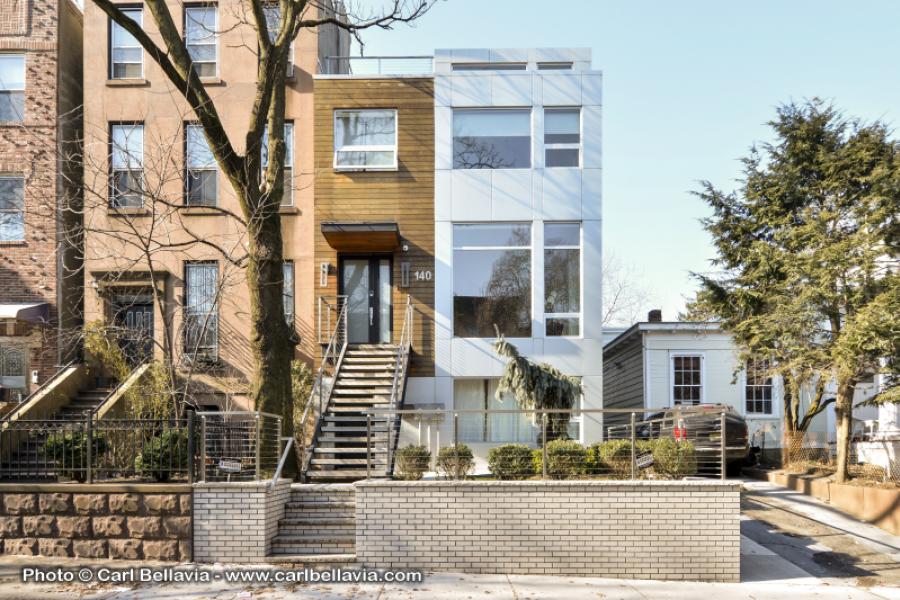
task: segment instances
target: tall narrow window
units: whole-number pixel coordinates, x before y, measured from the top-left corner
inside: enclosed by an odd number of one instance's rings
[[[284,313],[285,319],[288,325],[293,325],[294,317],[294,265],[293,261],[283,261],[283,293]]]
[[[688,405],[701,403],[703,398],[702,381],[702,355],[674,355],[672,359],[672,400],[675,405],[683,404]]]
[[[109,78],[114,79],[139,79],[143,77],[143,49],[133,36],[120,25],[110,19],[109,23],[110,33],[110,54],[109,61],[110,67]],[[142,8],[137,7],[133,8],[123,8],[122,13],[140,25],[142,25]]]
[[[579,336],[581,319],[581,235],[579,223],[544,223],[544,244],[545,330],[547,336]]]
[[[141,207],[143,203],[143,124],[116,124],[111,127],[111,190],[110,205],[117,208],[134,207]]]
[[[4,347],[0,346],[0,402],[21,402],[27,394],[28,388],[26,376],[26,352],[20,348]]]
[[[187,358],[208,361],[216,361],[218,356],[218,266],[217,262],[194,262],[185,264],[184,350]]]
[[[544,114],[544,133],[545,167],[578,167],[580,163],[581,139],[580,132],[581,128],[580,109],[576,108],[546,108]]]
[[[365,110],[336,110],[334,116],[334,170],[391,170],[397,168],[397,110],[367,109]]]
[[[487,224],[454,224],[453,229],[453,284],[454,336],[459,337],[495,337],[495,324],[506,337],[531,337],[531,231],[529,223],[491,223]]]
[[[24,122],[25,74],[25,55],[0,54],[0,121],[7,122]]]
[[[285,122],[284,127],[285,158],[284,163],[284,190],[280,205],[283,206],[293,206],[293,148],[294,144],[293,133],[293,122]],[[261,161],[263,169],[268,168],[268,130],[266,126],[263,136],[261,153],[262,153]]]
[[[531,168],[531,116],[530,109],[454,109],[453,114],[453,169],[498,169]]]
[[[215,5],[185,6],[185,42],[195,71],[199,77],[215,77],[217,73],[217,9]]]
[[[747,414],[756,414],[769,415],[773,414],[772,405],[772,379],[768,374],[770,363],[766,360],[751,360],[746,363],[745,368],[746,379],[745,384],[745,409]]]
[[[25,237],[24,210],[24,178],[20,176],[0,176],[0,241],[5,242],[23,241]]]
[[[217,165],[201,126],[194,124],[186,124],[185,129],[186,169],[186,194],[185,203],[189,206],[215,206],[217,202]]]
[[[280,30],[281,22],[281,14],[279,4],[268,4],[263,7],[264,14],[266,19],[266,26],[270,42],[274,43]],[[287,62],[286,72],[288,78],[292,77],[294,73],[294,45],[292,41],[289,47],[289,54]]]

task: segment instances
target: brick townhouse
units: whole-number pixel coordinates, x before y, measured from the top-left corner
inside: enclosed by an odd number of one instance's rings
[[[81,71],[83,21],[81,9],[70,0],[4,0],[0,5],[0,401],[6,403],[20,400],[54,373],[57,365],[69,360],[72,336],[79,324],[81,290],[78,253],[70,242],[77,240],[80,172],[76,161],[77,143],[81,133],[80,108],[82,101]]]

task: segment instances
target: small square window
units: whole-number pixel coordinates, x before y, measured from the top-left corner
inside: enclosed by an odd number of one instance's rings
[[[368,109],[364,110],[335,110],[334,121],[334,170],[395,170],[397,166],[397,110]]]

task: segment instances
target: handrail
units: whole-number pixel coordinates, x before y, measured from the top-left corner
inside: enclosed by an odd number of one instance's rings
[[[405,384],[413,333],[413,307],[411,295],[407,295],[407,301],[401,335],[398,345],[389,404],[389,409],[396,409],[401,401],[405,391]],[[393,461],[393,450],[396,444],[391,439],[393,431],[389,429],[388,433],[387,448],[388,453],[387,460],[387,471],[391,472]]]
[[[270,490],[274,488],[279,478],[287,458],[289,452],[294,442],[294,437],[290,436],[280,437],[279,440],[287,442],[283,451],[275,472],[271,481],[268,486]]]
[[[149,368],[151,363],[149,359],[138,364],[123,380],[117,382],[115,386],[105,398],[93,408],[90,412],[92,418],[99,416],[100,411],[106,406],[109,401],[118,395],[126,385],[132,385],[143,377],[146,372]]]
[[[405,55],[393,56],[387,55],[365,56],[339,55],[330,55],[322,58],[319,63],[320,71],[325,74],[336,75],[396,75],[400,74],[417,75],[433,74],[434,69],[434,57],[430,55]],[[354,63],[364,67],[354,73]]]
[[[334,387],[334,378],[339,369],[344,357],[348,343],[347,328],[347,322],[348,318],[346,297],[338,296],[340,308],[336,322],[325,350],[309,397],[299,423],[300,435],[301,474],[305,475],[310,457],[307,452],[305,428],[311,410],[315,407],[312,438],[310,442],[315,443],[320,419],[330,399],[331,393]],[[332,383],[329,389],[325,391],[325,380],[331,363],[333,362]],[[320,307],[322,299],[320,296]]]
[[[73,359],[64,365],[58,368],[47,380],[19,402],[15,407],[0,418],[0,423],[7,422],[40,393],[47,389],[49,385],[55,382],[61,375],[80,361]]]

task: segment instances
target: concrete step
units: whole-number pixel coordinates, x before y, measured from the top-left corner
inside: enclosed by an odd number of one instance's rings
[[[363,428],[365,428],[366,420],[366,415],[360,415],[355,416],[351,415],[333,415],[325,413],[327,414],[323,417],[322,416],[323,421],[333,423],[338,423],[361,422]],[[372,425],[378,424],[383,427],[385,426],[388,420],[386,417],[372,417]]]
[[[274,564],[301,564],[308,565],[331,564],[352,564],[356,562],[356,555],[352,553],[328,554],[323,553],[319,554],[296,554],[285,553],[281,554],[271,554],[265,558],[266,562]]]
[[[386,465],[386,458],[378,459],[373,457],[368,463],[365,457],[357,458],[317,458],[310,459],[310,468],[315,468],[321,466],[338,466],[364,468],[369,463],[373,469],[378,468],[383,469]]]
[[[320,513],[320,512],[340,509],[353,511],[355,508],[355,501],[351,500],[345,501],[301,501],[294,500],[292,494],[292,499],[285,504],[285,509],[292,510]]]
[[[333,425],[323,425],[321,431],[324,433],[343,432],[348,433],[361,433],[365,434],[367,430],[367,426],[345,425],[341,426]],[[374,438],[374,434],[386,434],[388,430],[387,426],[381,425],[379,426],[373,425],[370,430]]]
[[[308,478],[313,481],[354,481],[366,478],[366,469],[347,469],[345,470],[331,470],[327,471],[315,470],[310,470],[307,474]],[[381,478],[386,476],[386,472],[382,469],[373,469],[370,475],[373,478]]]
[[[364,448],[367,442],[379,442],[383,444],[387,442],[387,437],[386,432],[378,435],[372,435],[369,439],[365,436],[346,436],[324,435],[320,435],[317,441],[319,447],[335,447],[328,444],[342,444],[353,443],[358,444],[362,443]]]
[[[362,444],[357,447],[327,448],[323,448],[317,447],[313,449],[314,455],[321,454],[357,454],[366,452],[366,444]],[[373,455],[378,454],[387,454],[387,447],[373,447],[370,451]]]

